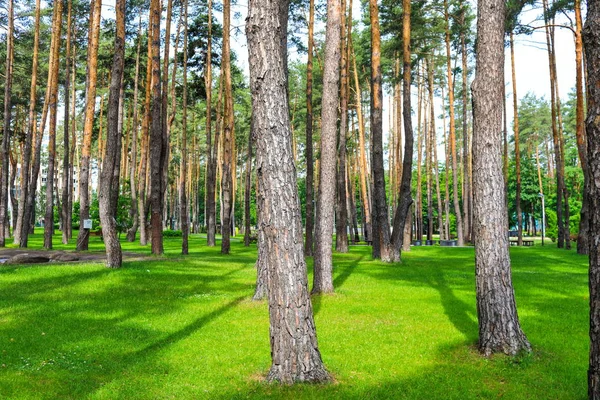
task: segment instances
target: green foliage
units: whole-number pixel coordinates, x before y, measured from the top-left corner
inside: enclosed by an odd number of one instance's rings
[[[163,237],[173,238],[178,237],[182,237],[182,231],[180,230],[164,230],[163,233]]]

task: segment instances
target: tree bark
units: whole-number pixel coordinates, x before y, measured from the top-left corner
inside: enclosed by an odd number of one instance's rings
[[[22,247],[27,247],[27,238],[29,230],[29,220],[24,217],[30,218],[30,212],[25,212],[28,208],[26,205],[30,188],[30,170],[33,138],[35,134],[36,126],[36,113],[35,109],[36,103],[36,96],[38,67],[39,59],[39,40],[40,28],[41,0],[36,0],[35,13],[35,20],[32,68],[32,74],[30,91],[28,125],[27,136],[26,134],[21,169],[21,192],[19,198],[19,203],[21,206],[18,211],[17,223],[13,231],[14,238],[14,244],[18,244]],[[26,238],[22,241],[23,236]]]
[[[89,234],[89,230],[83,228],[84,220],[89,219],[90,204],[89,191],[91,147],[93,125],[96,97],[98,50],[102,0],[93,0],[90,4],[90,26],[88,40],[87,68],[86,87],[86,102],[82,153],[80,165],[79,176],[80,214],[80,227],[77,242],[77,251],[88,250]]]
[[[504,36],[505,4],[503,0],[482,0],[478,3],[476,59],[476,77],[472,86],[474,125],[473,141],[474,225],[477,305],[479,328],[479,351],[486,356],[499,352],[514,355],[522,351],[530,352],[531,347],[520,327],[512,283],[508,239],[506,228],[507,210],[504,200],[504,183],[502,171],[502,101],[504,81]]]
[[[340,121],[337,157],[338,161],[336,179],[336,187],[336,251],[342,253],[348,252],[348,236],[347,223],[348,217],[346,199],[346,146],[348,122],[347,114],[348,110],[348,91],[347,78],[348,74],[347,37],[346,0],[341,0],[341,37],[340,41],[341,45],[340,88]]]
[[[600,246],[597,245],[600,241],[600,4],[596,1],[588,1],[587,19],[583,31],[583,39],[586,59],[587,81],[587,117],[586,121],[587,143],[587,155],[590,177],[588,191],[590,218],[590,231],[589,264],[590,316],[590,349],[588,375],[588,399],[600,399]]]
[[[11,99],[12,93],[12,89],[14,49],[14,5],[13,0],[7,0],[7,13],[8,19],[5,76],[4,111],[3,132],[1,157],[0,193],[0,247],[5,247],[5,236],[8,220],[8,199],[9,167],[10,135],[12,104]]]
[[[183,82],[182,127],[182,165],[180,183],[180,209],[181,219],[182,241],[182,254],[187,255],[189,251],[188,237],[189,233],[189,220],[188,197],[186,185],[187,183],[188,156],[187,145],[187,104],[188,100],[187,85],[187,71],[188,49],[188,1],[185,0],[183,5],[184,11],[184,38],[183,61]]]
[[[212,109],[212,53],[212,0],[208,0],[208,27],[207,50],[207,58],[205,70],[206,106],[206,138],[207,152],[206,185],[206,196],[205,200],[206,208],[205,217],[207,220],[207,245],[211,247],[216,245],[216,205],[215,201],[216,179],[216,159],[218,151],[218,129],[215,133],[215,138],[214,145],[211,145],[212,133],[211,117]]]
[[[411,38],[411,0],[403,0],[403,113],[404,135],[405,137],[404,154],[398,206],[394,216],[392,239],[393,260],[397,262],[401,261],[401,249],[410,249],[409,242],[411,225],[410,216],[410,210],[413,202],[411,190],[412,170],[414,139],[412,124],[411,95],[411,48],[410,44]]]
[[[446,42],[447,68],[448,92],[449,110],[450,126],[449,135],[451,155],[452,161],[453,191],[454,208],[456,220],[457,238],[459,246],[464,246],[464,241],[462,215],[460,208],[458,192],[458,171],[457,162],[456,137],[454,103],[454,88],[452,72],[451,59],[450,26],[449,17],[448,0],[444,0],[444,12],[446,24],[445,40]]]
[[[120,139],[119,124],[120,97],[124,65],[125,29],[125,0],[117,0],[115,5],[116,13],[116,32],[114,44],[114,52],[109,92],[106,149],[103,159],[98,197],[99,201],[100,216],[103,232],[103,238],[106,249],[106,267],[111,268],[120,268],[122,264],[122,255],[120,243],[118,239],[116,221],[116,203],[113,199],[115,190],[118,196],[119,182]]]
[[[287,23],[288,1],[250,0],[246,29],[248,41],[251,87],[256,124],[255,129],[257,141],[257,171],[259,179],[258,205],[259,209],[259,229],[264,236],[259,236],[259,259],[266,264],[269,286],[268,290],[272,365],[266,380],[289,384],[297,382],[325,382],[330,380],[319,353],[311,302],[307,287],[306,266],[303,254],[301,217],[292,152],[287,93],[286,59],[283,55]]]
[[[463,166],[465,172],[463,178],[463,228],[464,240],[468,242],[473,242],[472,233],[472,200],[471,177],[471,159],[472,155],[470,149],[469,143],[468,92],[468,72],[467,49],[465,30],[469,29],[466,24],[466,13],[467,7],[463,4],[461,12],[461,30],[460,35],[462,62],[462,88],[463,92],[462,96],[463,106],[462,114],[463,119],[462,123],[463,137]]]
[[[161,13],[160,0],[151,0],[150,23],[152,26],[151,46],[152,82],[152,98],[150,140],[149,144],[150,150],[150,193],[151,215],[151,236],[152,254],[156,255],[160,255],[164,253],[162,235],[162,220],[164,203],[163,190],[163,180],[162,169],[164,166],[164,159],[166,156],[165,141],[162,122],[162,88],[160,62],[160,29]]]
[[[222,205],[222,212],[223,216],[221,228],[221,254],[230,254],[230,239],[232,224],[231,216],[233,204],[233,195],[234,187],[233,178],[235,171],[233,164],[233,149],[235,145],[233,105],[233,98],[231,78],[230,43],[230,24],[231,0],[224,0],[223,5],[223,47],[221,65],[223,77],[224,94],[223,133],[223,157],[221,181],[222,193],[223,198]]]
[[[306,167],[306,201],[305,203],[306,211],[305,242],[304,247],[304,254],[312,257],[314,244],[313,238],[314,232],[314,215],[315,211],[314,202],[314,188],[313,143],[313,107],[312,103],[313,79],[313,61],[314,19],[315,7],[314,0],[309,0],[308,42],[307,46],[308,52],[307,60],[306,93],[306,145],[305,149]]]
[[[56,151],[56,132],[57,114],[58,92],[59,56],[61,37],[63,0],[59,0],[54,4],[56,16],[55,23],[52,28],[52,39],[53,45],[51,45],[52,51],[50,55],[53,61],[50,62],[49,77],[52,73],[49,95],[49,119],[48,154],[46,188],[46,206],[44,222],[44,248],[48,250],[53,248],[52,241],[52,236],[54,232],[54,198],[53,194],[54,188],[54,174]]]
[[[139,228],[139,215],[140,209],[138,206],[138,194],[136,186],[136,177],[135,173],[137,164],[138,138],[138,126],[139,122],[138,107],[139,79],[141,44],[141,16],[138,27],[136,59],[133,100],[133,121],[131,147],[131,159],[129,173],[130,189],[131,201],[130,216],[132,220],[132,225],[127,232],[127,242],[134,242],[136,237],[138,226]]]
[[[314,258],[314,276],[312,294],[333,292],[332,237],[334,218],[335,186],[334,184],[336,176],[336,147],[339,98],[340,70],[341,16],[342,12],[340,0],[328,0],[327,9],[327,21],[323,80],[321,146],[321,154],[319,168],[319,180],[317,206],[316,244]]]
[[[509,35],[510,40],[511,60],[512,83],[513,95],[513,125],[515,148],[516,181],[516,204],[517,222],[518,238],[517,242],[518,246],[522,246],[523,230],[523,225],[521,205],[521,160],[520,151],[519,128],[518,105],[517,88],[515,62],[514,49],[514,36],[512,30]]]
[[[381,60],[381,43],[377,0],[369,0],[371,31],[371,136],[372,140],[371,159],[374,193],[374,212],[377,230],[373,229],[373,257],[386,262],[393,261],[390,238],[390,230],[386,197],[385,176],[383,160],[383,129],[382,122],[383,104]]]
[[[72,178],[70,174],[69,163],[69,117],[70,109],[69,105],[70,95],[70,63],[72,63],[71,54],[71,30],[72,0],[68,1],[66,49],[65,74],[64,89],[64,119],[63,123],[64,127],[63,148],[63,153],[62,200],[61,220],[62,226],[62,244],[68,244],[69,236],[69,223],[68,219],[69,209],[69,194],[72,190]]]

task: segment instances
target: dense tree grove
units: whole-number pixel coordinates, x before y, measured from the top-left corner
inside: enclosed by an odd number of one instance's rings
[[[27,248],[29,235],[38,228],[45,232],[44,248],[51,249],[54,230],[61,229],[63,243],[74,242],[78,251],[87,251],[90,234],[104,237],[108,268],[122,267],[120,233],[160,257],[165,232],[182,236],[182,255],[188,254],[188,234],[205,234],[208,247],[220,242],[222,255],[231,253],[230,241],[243,231],[246,246],[257,240],[259,252],[256,299],[269,298],[273,363],[268,379],[283,382],[331,380],[321,361],[309,296],[305,257],[314,257],[313,295],[334,292],[332,251],[347,252],[349,244],[371,244],[373,257],[397,264],[412,245],[475,245],[480,350],[484,355],[532,350],[520,327],[510,274],[509,244],[522,245],[540,234],[564,248],[591,255],[592,351],[590,362],[590,397],[600,398],[600,352],[598,348],[598,179],[598,2],[590,0],[586,11],[579,0],[479,1],[476,15],[470,3],[453,0],[362,1],[350,0],[250,0],[245,4],[224,0],[115,0],[95,0],[7,1],[1,12],[0,66],[4,85],[0,171],[0,248],[10,241]],[[515,70],[525,67],[515,54],[515,43],[535,31],[544,32],[550,96],[521,92]],[[571,87],[559,87],[556,31],[564,27],[574,34],[576,78]],[[539,14],[531,25],[521,21],[524,10]],[[512,70],[503,71],[506,52]],[[240,28],[244,12],[247,16],[245,33]],[[285,336],[291,326],[298,337]],[[238,44],[247,39],[247,50]]]

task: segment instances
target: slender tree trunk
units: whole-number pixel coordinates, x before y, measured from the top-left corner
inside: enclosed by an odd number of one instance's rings
[[[353,72],[356,101],[356,109],[358,122],[359,136],[359,155],[360,165],[359,167],[361,194],[364,211],[363,221],[366,241],[372,241],[371,226],[371,205],[369,199],[369,189],[370,185],[368,177],[368,166],[366,154],[365,125],[362,110],[362,104],[361,91],[359,82],[357,65],[354,51],[352,48]],[[350,35],[349,40],[349,46],[352,46],[352,39]]]
[[[465,173],[463,179],[463,223],[464,229],[463,231],[465,242],[473,242],[472,233],[472,191],[470,182],[471,180],[471,153],[469,149],[468,98],[468,73],[467,50],[465,30],[465,22],[466,7],[463,5],[461,13],[461,24],[463,28],[460,33],[461,50],[462,60],[462,88],[463,92],[462,96],[463,106],[462,114],[463,146],[463,163]]]
[[[434,97],[434,73],[433,69],[434,67],[433,54],[428,64],[429,96],[430,121],[427,128],[428,132],[427,137],[426,159],[427,179],[427,207],[428,221],[427,240],[432,241],[433,239],[433,216],[432,177],[433,173],[432,168],[433,148],[435,145],[435,128]]]
[[[246,164],[245,172],[244,205],[244,217],[245,221],[244,234],[244,244],[247,248],[250,244],[251,228],[251,188],[252,166],[252,144],[254,128],[255,123],[252,118],[251,123],[251,128],[248,137],[247,157]]]
[[[288,1],[250,0],[246,29],[248,40],[251,85],[256,125],[255,129],[257,141],[257,168],[259,179],[259,226],[263,235],[259,243],[259,257],[267,267],[272,366],[266,380],[290,384],[297,382],[325,382],[331,380],[323,365],[318,347],[315,327],[309,294],[302,245],[302,229],[298,196],[293,164],[287,95],[287,82],[285,50],[282,45],[286,43]]]
[[[333,292],[332,236],[334,220],[335,185],[336,167],[336,150],[338,107],[339,103],[341,23],[341,2],[337,0],[328,0],[327,9],[327,20],[323,85],[322,111],[321,150],[319,169],[319,184],[317,206],[316,242],[314,264],[313,294]]]
[[[139,79],[141,44],[141,16],[138,27],[136,59],[133,100],[133,122],[131,146],[131,159],[129,173],[130,189],[131,201],[130,216],[132,220],[132,225],[127,232],[127,242],[134,242],[139,224],[138,193],[136,189],[136,177],[135,173],[137,164],[138,140],[138,126],[139,122],[138,107]]]
[[[116,213],[116,203],[113,198],[115,191],[118,196],[120,170],[119,172],[120,149],[119,112],[120,108],[121,90],[124,66],[125,42],[125,0],[117,0],[115,5],[116,13],[116,32],[114,44],[114,51],[108,102],[107,139],[106,149],[103,160],[98,198],[100,211],[100,218],[103,230],[103,238],[106,249],[106,267],[111,268],[120,268],[122,264],[122,255],[120,243],[118,237],[115,217]]]
[[[341,41],[340,92],[340,119],[339,134],[337,154],[338,161],[336,179],[337,186],[336,195],[336,251],[342,253],[348,252],[348,240],[347,223],[348,217],[346,203],[346,146],[348,122],[348,82],[347,78],[348,74],[347,33],[346,8],[346,0],[341,0],[341,7],[342,12],[341,19]]]
[[[555,162],[556,167],[557,193],[556,203],[557,209],[557,246],[562,249],[565,245],[563,212],[563,202],[564,180],[563,169],[561,168],[563,156],[560,146],[560,140],[557,122],[557,104],[554,73],[553,65],[552,46],[552,42],[549,25],[550,21],[545,16],[545,28],[548,52],[550,73],[551,100],[552,126]],[[548,9],[547,0],[543,0],[544,11]]]
[[[595,244],[600,243],[600,4],[596,1],[588,1],[587,19],[583,31],[583,38],[586,60],[588,100],[587,105],[586,131],[587,135],[587,157],[590,176],[588,190],[590,225],[590,243]],[[588,375],[588,399],[600,399],[600,247],[596,245],[590,245],[589,252],[590,330],[590,349]]]
[[[383,165],[382,121],[383,105],[381,59],[381,41],[380,37],[378,5],[376,0],[369,0],[371,31],[371,129],[372,147],[371,151],[372,157],[371,161],[374,191],[375,215],[377,230],[373,230],[373,256],[387,262],[394,261],[391,249],[389,220],[388,215],[386,196],[384,164]],[[377,248],[376,241],[379,245],[379,255],[376,251]]]
[[[206,207],[205,217],[207,220],[207,245],[213,247],[216,243],[216,205],[215,201],[216,179],[216,159],[218,152],[218,137],[219,133],[218,128],[215,132],[215,138],[214,145],[211,145],[211,123],[212,101],[212,67],[211,63],[212,41],[212,0],[208,0],[208,27],[207,50],[207,58],[205,70],[206,104],[206,132],[207,156],[206,189],[205,205]]]
[[[150,23],[152,26],[151,47],[152,63],[152,99],[150,139],[149,145],[150,153],[150,193],[151,215],[151,234],[152,254],[156,255],[160,255],[164,253],[162,235],[162,218],[164,210],[164,200],[162,168],[164,167],[164,157],[166,157],[166,146],[163,129],[162,118],[162,87],[160,63],[160,31],[161,9],[159,0],[151,0]]]
[[[25,220],[25,216],[30,217],[30,213],[26,213],[28,194],[31,188],[29,184],[30,178],[30,171],[32,148],[32,143],[36,128],[36,113],[35,109],[36,103],[37,76],[39,59],[38,55],[39,50],[40,17],[41,9],[40,0],[36,0],[34,34],[32,69],[32,74],[30,90],[29,109],[27,134],[25,140],[21,169],[21,192],[19,198],[19,203],[21,206],[18,211],[17,223],[13,231],[14,239],[14,244],[18,244],[22,247],[27,247],[27,239],[23,241],[24,246],[21,246],[23,236],[26,238],[29,230],[29,219]]]
[[[70,91],[70,63],[72,63],[71,56],[71,26],[72,0],[68,0],[66,50],[64,96],[65,101],[64,108],[64,119],[63,123],[64,127],[63,147],[63,153],[62,200],[61,220],[62,224],[62,243],[67,245],[69,238],[69,223],[68,219],[69,207],[69,202],[68,200],[69,194],[72,190],[72,180],[69,174],[69,117],[70,109],[69,105]]]
[[[425,73],[424,68],[418,78],[417,89],[418,93],[417,98],[417,172],[416,176],[417,180],[416,187],[416,203],[415,208],[416,240],[420,242],[423,238],[423,217],[422,213],[423,205],[422,182],[422,170],[423,164],[422,160],[423,154],[423,142],[424,136],[422,119],[423,107],[423,82],[422,78]]]
[[[5,74],[4,113],[2,146],[1,159],[0,192],[0,247],[5,247],[5,236],[8,220],[8,195],[9,173],[9,159],[11,122],[12,104],[11,100],[12,92],[13,67],[14,51],[14,7],[13,0],[7,0],[7,7],[8,23]]]
[[[223,5],[223,50],[221,66],[223,77],[224,95],[223,134],[223,157],[221,181],[223,198],[222,207],[223,218],[221,228],[222,239],[221,242],[221,254],[230,254],[231,215],[233,204],[233,198],[234,186],[233,179],[235,172],[235,168],[233,164],[233,149],[235,145],[233,105],[233,97],[231,79],[230,44],[230,14],[231,0],[224,0]]]
[[[454,208],[456,219],[457,238],[459,246],[464,246],[464,241],[462,215],[460,208],[458,192],[458,172],[457,163],[456,138],[454,104],[454,87],[451,60],[449,11],[448,8],[448,0],[444,0],[444,4],[446,27],[445,37],[446,43],[447,67],[448,93],[449,108],[450,128],[449,134],[451,154],[452,161],[453,191]]]
[[[518,106],[516,75],[514,48],[514,36],[512,30],[509,35],[510,40],[511,58],[512,83],[513,95],[513,126],[515,146],[516,183],[516,208],[517,218],[518,240],[518,246],[522,246],[523,229],[523,225],[521,205],[521,161],[520,150],[519,129]]]
[[[575,35],[576,71],[576,133],[578,152],[584,176],[584,185],[582,205],[580,216],[579,232],[577,242],[577,252],[580,254],[588,254],[590,245],[589,238],[589,201],[587,188],[590,184],[589,179],[589,169],[587,159],[587,148],[585,127],[584,114],[583,70],[582,16],[581,13],[581,0],[575,0],[574,5],[576,26]]]
[[[306,222],[305,233],[304,254],[312,257],[314,244],[313,242],[314,224],[314,192],[313,141],[313,107],[312,102],[313,80],[313,59],[314,17],[315,9],[314,0],[310,0],[309,5],[308,39],[307,48],[308,49],[306,85],[306,145],[305,149],[306,167],[306,200],[305,204],[306,210]]]
[[[79,178],[80,212],[80,227],[77,242],[77,251],[88,250],[89,234],[89,229],[83,229],[84,220],[89,219],[90,205],[89,190],[91,146],[96,97],[98,49],[102,0],[93,0],[90,4],[90,26],[88,39],[88,43],[86,89],[86,101],[82,154],[80,163]]]
[[[188,49],[188,1],[185,0],[183,5],[184,11],[184,38],[183,61],[183,82],[182,127],[182,164],[180,183],[180,209],[181,219],[182,241],[182,254],[187,256],[188,252],[189,219],[188,200],[188,196],[186,188],[188,163],[187,138],[187,71]]]
[[[56,146],[56,132],[57,114],[58,92],[59,56],[61,38],[62,16],[63,0],[58,0],[54,5],[54,12],[57,16],[55,20],[56,25],[53,25],[52,40],[55,45],[51,45],[52,51],[50,56],[53,60],[50,63],[49,75],[53,74],[50,80],[49,114],[50,113],[48,144],[48,157],[46,187],[46,206],[44,224],[44,249],[52,249],[52,237],[54,229],[54,198],[53,193],[54,189]]]
[[[152,24],[148,23],[147,55],[146,82],[144,113],[144,118],[142,122],[141,159],[138,172],[138,208],[140,236],[140,245],[144,246],[147,245],[148,237],[147,216],[149,201],[147,194],[148,189],[147,185],[148,175],[150,130],[151,116],[152,84]],[[149,21],[151,17],[151,13],[149,13]]]
[[[512,284],[508,240],[506,229],[507,211],[504,200],[504,185],[502,173],[502,98],[504,82],[504,44],[505,4],[503,0],[481,0],[478,4],[476,59],[476,77],[472,87],[474,120],[473,147],[474,226],[477,306],[479,326],[479,350],[485,357],[497,352],[515,355],[522,351],[530,351],[531,347],[520,327]]]

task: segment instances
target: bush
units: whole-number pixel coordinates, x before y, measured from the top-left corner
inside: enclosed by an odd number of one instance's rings
[[[182,237],[182,231],[180,230],[164,230],[163,233],[163,237]]]

